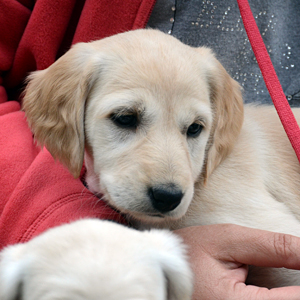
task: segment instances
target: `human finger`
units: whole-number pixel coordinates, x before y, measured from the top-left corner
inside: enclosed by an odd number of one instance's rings
[[[300,238],[290,235],[249,228],[231,224],[215,224],[217,225],[199,226],[186,228],[176,231],[190,247],[190,251],[198,251],[199,247],[213,257],[223,261],[227,261],[238,262],[242,264],[264,267],[282,267],[296,269],[300,269]]]

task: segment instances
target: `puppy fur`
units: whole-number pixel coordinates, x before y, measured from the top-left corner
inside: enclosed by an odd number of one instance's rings
[[[188,47],[172,37],[155,30],[138,30],[124,33],[95,42],[78,44],[47,69],[33,73],[29,79],[24,99],[24,108],[29,123],[39,144],[46,146],[53,156],[62,162],[75,177],[79,176],[84,157],[87,170],[86,180],[90,190],[97,194],[101,194],[108,203],[139,223],[148,226],[174,229],[188,226],[221,223],[230,223],[279,232],[300,235],[300,187],[299,164],[273,107],[267,106],[244,105],[240,86],[228,74],[209,49]],[[162,189],[183,195],[177,207],[163,212],[154,207],[149,193],[151,189]],[[300,277],[267,269],[267,274],[261,277],[254,275],[251,282],[269,287],[300,283]],[[123,127],[114,120],[126,116],[134,116],[137,120],[135,126]],[[203,130],[196,136],[188,135],[192,124],[199,124]],[[295,116],[300,121],[300,110],[294,109]]]

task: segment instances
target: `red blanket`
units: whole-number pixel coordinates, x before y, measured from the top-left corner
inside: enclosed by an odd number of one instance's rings
[[[0,249],[9,244],[27,241],[34,236],[51,227],[80,218],[87,217],[108,218],[121,221],[121,217],[88,191],[79,179],[74,179],[70,174],[59,162],[55,162],[46,149],[42,150],[35,145],[32,135],[27,125],[24,113],[20,111],[19,96],[24,79],[29,72],[47,67],[68,50],[71,45],[78,42],[87,41],[98,39],[120,32],[144,27],[154,5],[155,0],[52,0],[40,0],[36,2],[29,0],[1,0],[0,5],[0,158]]]

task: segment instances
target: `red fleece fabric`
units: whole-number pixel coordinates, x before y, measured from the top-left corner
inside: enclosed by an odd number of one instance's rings
[[[24,112],[20,111],[20,104],[14,100],[0,105],[0,155],[1,159],[0,178],[1,195],[0,208],[0,246],[21,242],[25,242],[48,228],[81,218],[91,217],[121,221],[122,218],[87,190],[79,179],[74,179],[70,173],[59,163],[55,161],[46,149],[41,150],[35,143],[31,132],[27,124]]]
[[[49,228],[81,218],[90,217],[115,220],[119,222],[124,222],[123,218],[87,190],[79,179],[74,179],[70,173],[58,162],[54,160],[46,149],[41,150],[35,143],[24,114],[20,109],[20,96],[24,80],[29,72],[46,68],[67,51],[73,43],[85,42],[102,38],[121,32],[144,27],[155,4],[155,0],[54,0],[50,1],[46,0],[33,1],[29,0],[1,0],[0,5],[0,159],[0,250],[7,245],[27,241]]]

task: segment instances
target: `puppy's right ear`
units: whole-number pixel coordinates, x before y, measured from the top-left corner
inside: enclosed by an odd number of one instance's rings
[[[60,160],[70,171],[74,177],[78,177],[82,168],[84,153],[84,116],[85,104],[89,93],[96,79],[99,75],[98,63],[99,59],[93,47],[87,43],[80,43],[75,46],[48,68],[44,70],[35,72],[29,76],[24,98],[23,103],[23,108],[26,114],[28,122],[39,144],[46,147],[54,158]]]
[[[229,75],[221,64],[210,50],[205,48],[197,48],[198,52],[204,57],[205,57],[208,63],[207,78],[210,89],[210,97],[214,120],[211,132],[209,147],[207,151],[206,163],[204,173],[204,180],[207,181],[209,177],[222,161],[230,154],[239,135],[241,130],[244,118],[244,114],[242,93],[240,85],[234,80]]]
[[[22,281],[24,277],[24,270],[26,269],[25,262],[21,259],[23,247],[25,245],[19,244],[17,245],[11,246],[3,250],[0,254],[0,300],[15,300],[22,299]]]

